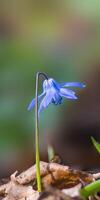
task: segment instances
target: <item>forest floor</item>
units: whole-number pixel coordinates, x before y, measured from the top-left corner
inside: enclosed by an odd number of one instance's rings
[[[40,168],[43,192],[39,193],[37,190],[36,183],[36,165],[33,166],[28,169],[20,174],[19,175],[17,171],[8,178],[6,179],[2,179],[0,182],[0,199],[7,200],[80,200],[82,199],[80,195],[80,190],[83,186],[87,185],[100,178],[100,174],[88,173],[88,172],[72,169],[70,167],[66,166],[56,163],[52,162],[50,163],[42,162],[41,160],[40,164]],[[93,196],[90,196],[89,199],[99,199],[98,195]]]

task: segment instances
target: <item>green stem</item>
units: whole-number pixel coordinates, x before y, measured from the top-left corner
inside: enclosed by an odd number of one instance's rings
[[[38,94],[39,80],[40,75],[43,75],[47,80],[48,78],[46,75],[46,74],[39,72],[36,74],[36,87],[35,102],[35,135],[36,149],[36,172],[37,184],[38,192],[41,192],[42,190],[41,182],[40,169],[40,156],[39,141],[39,126],[38,111]]]
[[[98,192],[100,192],[100,180],[98,180],[86,186],[80,190],[80,194],[81,196],[86,198],[90,196],[91,195],[93,195],[97,193]]]

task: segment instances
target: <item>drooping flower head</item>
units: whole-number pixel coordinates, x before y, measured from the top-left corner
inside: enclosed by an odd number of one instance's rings
[[[42,94],[38,96],[38,98],[39,102],[42,98],[42,100],[39,107],[39,115],[41,111],[47,107],[48,107],[49,104],[52,104],[57,105],[62,103],[63,98],[69,99],[74,100],[72,99],[77,99],[77,97],[74,91],[70,89],[66,88],[69,87],[75,87],[84,88],[85,86],[85,84],[78,82],[71,82],[59,83],[54,80],[55,79],[50,78],[45,80],[44,79],[43,86],[43,90]],[[33,99],[29,105],[28,108],[28,110],[31,110],[35,105],[35,99]]]

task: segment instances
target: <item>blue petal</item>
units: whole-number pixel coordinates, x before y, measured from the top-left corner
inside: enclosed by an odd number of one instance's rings
[[[49,88],[50,87],[48,81],[49,80],[44,80],[43,83],[43,91],[45,91],[46,92]]]
[[[56,89],[57,90],[61,89],[60,88],[58,83],[53,79],[48,79],[51,80],[52,80],[52,87]]]
[[[56,93],[53,95],[52,103],[56,105],[61,104],[62,99],[61,94],[60,96],[58,92],[54,92]]]
[[[35,105],[35,97],[30,103],[28,107],[28,110],[31,110]],[[40,100],[43,96],[45,93],[43,92],[42,94],[38,96],[38,100]]]
[[[77,99],[77,96],[76,96],[74,91],[67,89],[61,88],[60,91],[60,95],[63,97],[70,99]]]
[[[52,86],[49,91],[52,97],[51,102],[56,105],[59,104],[61,104],[62,97],[59,95],[60,87],[59,89],[53,86]]]
[[[68,82],[59,84],[60,86],[61,87],[76,87],[83,88],[87,86],[83,83],[79,82]]]
[[[35,100],[34,98],[28,106],[28,110],[31,110],[35,105]]]
[[[46,94],[46,96],[45,96],[40,104],[39,110],[38,113],[39,115],[40,113],[44,108],[48,107],[48,106],[52,101],[53,96],[49,91],[48,89],[48,92]]]

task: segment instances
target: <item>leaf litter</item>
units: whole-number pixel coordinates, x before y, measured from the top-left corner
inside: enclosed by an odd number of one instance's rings
[[[36,183],[36,165],[35,165],[18,175],[17,176],[18,172],[17,171],[13,174],[11,175],[9,179],[1,181],[0,190],[0,199],[7,200],[57,200],[80,200],[81,198],[79,192],[80,189],[84,186],[89,184],[93,182],[97,179],[100,178],[100,174],[94,174],[78,170],[71,169],[70,167],[66,166],[56,163],[50,162],[52,163],[48,163],[41,161],[40,164],[40,170],[42,181],[43,192],[40,194],[37,190]],[[92,199],[96,199],[100,197],[96,196]]]

